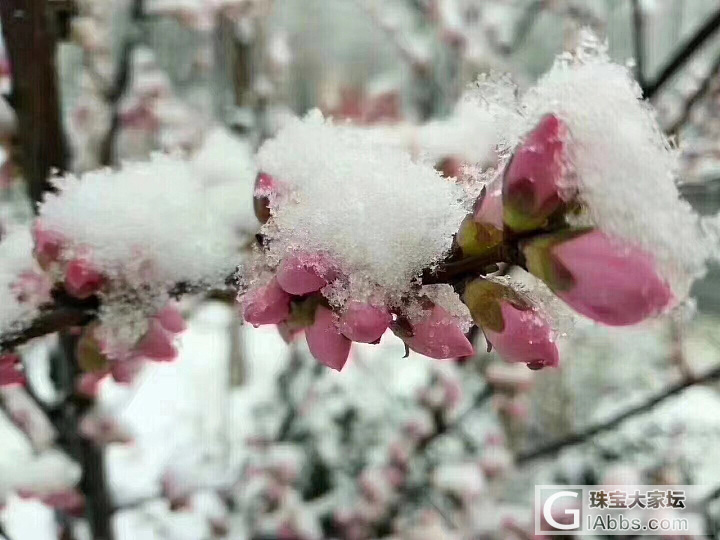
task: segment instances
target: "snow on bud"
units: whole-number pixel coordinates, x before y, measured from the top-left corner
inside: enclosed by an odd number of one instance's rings
[[[342,369],[348,359],[351,343],[349,339],[341,334],[336,325],[335,316],[332,311],[319,304],[316,309],[314,323],[306,331],[306,338],[310,351],[316,360],[327,366],[339,371]]]
[[[65,272],[65,289],[70,295],[80,299],[84,299],[90,297],[100,289],[104,282],[104,278],[102,274],[91,265],[87,260],[81,259],[76,259],[68,263]]]
[[[291,296],[284,290],[280,286],[277,279],[273,278],[268,284],[257,288],[247,293],[243,301],[244,305],[243,316],[247,322],[257,327],[266,324],[277,324],[286,320],[290,313],[290,308]]]
[[[631,325],[661,313],[675,300],[670,287],[659,273],[652,256],[640,249],[626,245],[598,230],[581,230],[540,237],[525,244],[522,248],[530,271],[545,282],[555,294],[576,311],[598,322],[613,326]]]
[[[276,277],[278,283],[283,290],[290,294],[300,296],[318,291],[327,285],[330,274],[330,269],[328,264],[319,256],[312,256],[304,254],[287,256],[279,266]]]
[[[6,354],[4,355],[0,355],[0,387],[13,386],[19,385],[23,387],[26,383],[26,378],[22,370],[22,364],[19,356],[12,354]]]
[[[503,186],[504,222],[513,230],[521,232],[539,228],[562,204],[568,189],[565,171],[566,147],[568,132],[565,123],[556,116],[551,114],[544,117],[536,127],[516,150],[504,173]]]
[[[484,190],[476,202],[475,209],[473,215],[466,217],[461,226],[456,238],[457,243],[465,256],[479,256],[503,242],[503,204],[501,191],[495,190],[489,193]]]
[[[338,324],[338,328],[344,336],[353,341],[363,343],[377,343],[392,322],[392,317],[389,311],[385,308],[359,302],[351,302],[346,308],[340,317]]]
[[[155,319],[150,319],[148,330],[137,344],[134,351],[138,356],[157,361],[171,361],[175,359],[177,355],[177,351],[173,344],[173,338],[172,333],[168,332],[159,321]]]
[[[64,239],[60,234],[41,228],[43,227],[37,222],[33,228],[33,235],[35,244],[34,255],[40,265],[43,269],[47,270],[52,263],[56,262],[59,258]]]
[[[464,294],[464,301],[470,310],[474,320],[483,330],[487,339],[503,359],[509,362],[525,363],[532,369],[539,369],[547,366],[556,367],[560,361],[551,326],[544,319],[537,310],[524,301],[513,290],[496,283],[479,278],[468,284]]]
[[[419,322],[412,325],[410,336],[401,336],[410,349],[429,357],[437,359],[447,359],[474,355],[474,349],[464,333],[458,321],[443,308],[435,304],[425,318]]]

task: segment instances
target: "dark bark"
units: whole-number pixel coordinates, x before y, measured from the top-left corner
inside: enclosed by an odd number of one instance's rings
[[[40,200],[44,192],[52,189],[48,179],[52,170],[66,171],[69,157],[62,125],[59,93],[55,65],[55,33],[46,0],[1,0],[0,13],[3,34],[12,68],[13,91],[10,97],[18,118],[18,136],[20,147],[20,159],[31,200],[36,203]]]
[[[641,87],[645,87],[645,43],[644,18],[641,5],[639,0],[632,0],[633,20],[633,31],[634,51],[636,66],[635,64],[636,79]]]
[[[646,99],[652,99],[658,92],[695,54],[720,27],[720,10],[717,10],[697,31],[683,46],[679,48],[673,56],[663,68],[654,80],[643,88],[644,94]]]

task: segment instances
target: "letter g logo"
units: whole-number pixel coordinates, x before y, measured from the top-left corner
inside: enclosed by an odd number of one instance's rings
[[[566,497],[570,497],[576,500],[579,496],[579,493],[575,491],[558,491],[547,498],[543,506],[543,517],[548,524],[558,530],[571,530],[579,528],[580,524],[580,509],[564,509],[563,512],[566,515],[572,516],[572,522],[568,524],[558,522],[553,514],[552,509],[553,504],[559,499]]]

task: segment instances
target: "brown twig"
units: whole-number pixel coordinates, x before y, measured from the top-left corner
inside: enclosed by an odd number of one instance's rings
[[[720,8],[700,27],[690,40],[685,43],[673,56],[652,82],[647,84],[643,89],[646,100],[653,98],[666,83],[681,69],[720,27]]]
[[[641,403],[623,411],[603,422],[589,427],[562,439],[554,441],[519,454],[516,459],[517,464],[524,464],[540,458],[551,456],[564,448],[583,443],[600,433],[616,427],[628,419],[649,411],[657,405],[697,384],[704,384],[720,380],[720,365],[702,375],[684,379],[670,386]]]
[[[632,0],[633,24],[633,40],[635,60],[635,67],[636,79],[641,87],[645,87],[645,49],[644,15],[642,11],[642,7],[639,0]]]
[[[670,135],[676,135],[680,130],[689,121],[694,106],[704,98],[708,94],[717,78],[720,67],[720,54],[715,60],[707,74],[693,94],[690,95],[683,105],[683,109],[680,115],[670,127],[665,131]]]

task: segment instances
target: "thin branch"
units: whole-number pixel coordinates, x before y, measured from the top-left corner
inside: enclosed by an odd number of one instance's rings
[[[636,79],[642,88],[646,87],[645,76],[645,43],[644,18],[641,5],[639,0],[632,0],[633,22],[633,38],[635,62]]]
[[[693,386],[699,384],[704,384],[720,380],[720,365],[702,375],[694,378],[685,379],[668,387],[645,401],[622,412],[601,423],[589,427],[567,437],[538,447],[520,454],[516,457],[516,463],[524,464],[534,460],[552,455],[565,448],[583,443],[600,433],[616,427],[628,419],[647,412],[657,405]]]
[[[140,40],[138,29],[133,26],[143,19],[144,7],[144,0],[133,0],[131,12],[131,20],[133,24],[130,30],[130,34],[123,44],[118,67],[113,84],[105,93],[105,99],[112,112],[110,127],[100,147],[100,163],[105,166],[110,166],[113,162],[113,157],[116,140],[120,130],[120,115],[119,104],[121,98],[130,84],[133,54]]]
[[[33,339],[47,335],[75,326],[84,326],[96,317],[99,304],[98,300],[95,296],[83,301],[74,299],[61,291],[53,291],[54,303],[45,307],[29,326],[20,331],[5,335],[0,337],[0,351],[13,349]]]
[[[678,50],[657,76],[653,82],[649,83],[643,88],[644,94],[646,99],[651,99],[657,94],[664,84],[674,76],[692,57],[720,27],[720,9],[718,9],[698,30],[693,37]]]
[[[684,125],[689,121],[692,110],[696,104],[704,98],[709,92],[712,86],[712,83],[716,81],[717,76],[720,69],[720,55],[718,55],[707,74],[693,94],[688,98],[684,104],[682,113],[677,119],[666,131],[669,135],[677,134]]]

